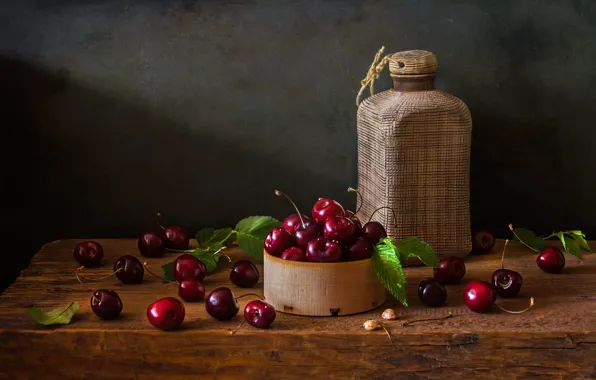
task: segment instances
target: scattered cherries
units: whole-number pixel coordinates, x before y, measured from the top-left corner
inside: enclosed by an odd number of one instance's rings
[[[119,296],[115,291],[111,290],[100,289],[94,292],[90,301],[90,305],[93,312],[100,318],[104,320],[112,320],[119,317],[123,308],[123,304]]]
[[[229,320],[236,316],[239,310],[239,304],[232,290],[226,287],[220,287],[213,290],[209,295],[205,303],[205,307],[208,314],[215,319],[222,321]]]
[[[184,320],[185,316],[185,308],[182,302],[176,298],[172,297],[164,297],[150,304],[147,309],[147,317],[149,322],[155,327],[162,330],[169,330],[174,329],[180,326]]]
[[[247,322],[251,325],[258,328],[267,328],[273,323],[276,318],[276,311],[274,307],[266,302],[262,300],[255,300],[250,302],[245,306],[244,313],[244,317]]]
[[[165,253],[167,240],[166,236],[161,232],[144,232],[139,238],[137,244],[139,252],[142,256],[152,258],[157,257],[161,257]]]
[[[514,297],[518,294],[523,284],[523,279],[520,273],[508,269],[504,269],[503,262],[505,253],[509,240],[506,240],[503,250],[502,257],[501,268],[494,271],[492,275],[492,283],[495,290],[498,295],[505,298]]]
[[[260,275],[258,268],[249,260],[239,260],[235,262],[229,277],[231,282],[236,285],[242,288],[251,288],[255,286],[259,281]]]
[[[438,281],[443,284],[455,284],[459,282],[465,275],[466,271],[464,260],[456,256],[447,256],[440,260],[440,264],[439,267],[433,269],[433,277]]]
[[[183,280],[179,283],[179,287],[178,292],[180,298],[188,302],[195,302],[199,301],[203,299],[205,295],[205,289],[201,282],[196,279],[192,278],[188,278]]]
[[[445,286],[433,278],[426,278],[421,281],[418,286],[418,296],[420,300],[424,305],[432,307],[437,307],[442,305],[445,303],[447,296],[447,292]]]
[[[536,260],[538,267],[545,272],[553,274],[558,274],[562,272],[565,266],[565,259],[564,255],[557,247],[550,246],[543,249],[540,253]]]
[[[136,257],[131,255],[124,255],[119,258],[114,264],[113,270],[117,278],[122,282],[126,284],[138,284],[142,282],[144,275],[144,267],[140,260]]]
[[[174,263],[173,274],[176,280],[176,281],[180,282],[186,279],[194,279],[199,281],[203,280],[206,274],[206,268],[204,264],[196,257],[188,253],[184,253],[177,258]]]
[[[485,254],[490,252],[493,248],[495,244],[495,238],[492,232],[485,230],[479,230],[474,234],[472,244],[472,253],[481,254]]]

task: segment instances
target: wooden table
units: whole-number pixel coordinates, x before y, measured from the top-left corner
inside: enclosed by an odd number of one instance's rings
[[[237,327],[242,319],[241,312],[230,322],[217,322],[206,314],[203,302],[186,305],[186,319],[180,331],[159,332],[146,321],[146,305],[162,296],[177,295],[177,286],[147,275],[141,285],[122,285],[114,276],[101,282],[81,284],[75,278],[76,262],[72,259],[71,250],[77,239],[48,243],[34,258],[32,264],[0,298],[0,378],[5,379],[199,379],[301,379],[305,378],[370,379],[504,379],[519,378],[576,379],[596,379],[596,255],[586,255],[583,263],[569,256],[564,274],[552,275],[541,272],[535,264],[535,254],[516,244],[509,244],[506,266],[523,274],[525,281],[519,298],[496,301],[511,309],[520,309],[528,305],[530,295],[535,297],[535,307],[524,314],[507,314],[496,309],[489,314],[475,314],[462,304],[462,285],[448,286],[448,305],[440,308],[428,308],[421,305],[416,297],[416,286],[421,279],[432,274],[428,267],[407,268],[409,305],[407,309],[390,302],[375,311],[355,316],[316,318],[294,316],[280,313],[270,329],[258,330],[246,324],[232,336],[228,330]],[[71,324],[58,327],[37,326],[25,313],[31,304],[47,309],[64,306],[71,301],[80,301],[81,307]],[[119,293],[125,305],[120,321],[101,321],[90,310],[89,301],[93,289],[111,288]],[[491,272],[500,265],[501,241],[493,254],[468,258],[466,279],[490,279]],[[135,240],[108,240],[99,240],[106,252],[103,266],[87,273],[108,274],[115,259],[124,254],[137,254]],[[388,306],[396,308],[400,320],[384,322],[395,343],[394,348],[383,330],[365,331],[361,324],[368,319],[380,319],[380,313]],[[207,292],[218,286],[231,286],[227,278],[231,264],[223,260],[219,272],[205,279]],[[402,322],[415,319],[445,316],[450,312],[455,316],[449,319],[402,326]],[[151,268],[160,273],[159,265],[172,260],[176,255],[167,253],[167,257],[147,260]],[[244,255],[235,247],[227,252],[235,259]],[[237,296],[250,291],[232,287]],[[241,308],[251,299],[244,298],[240,300]],[[255,290],[262,295],[262,281]]]

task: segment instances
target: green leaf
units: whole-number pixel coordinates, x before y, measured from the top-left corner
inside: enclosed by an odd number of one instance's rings
[[[565,251],[570,254],[577,257],[580,257],[580,247],[578,243],[574,240],[569,238],[562,234],[561,233],[560,238],[562,243]]]
[[[395,246],[403,262],[404,261],[403,257],[405,254],[406,259],[410,257],[416,257],[424,264],[434,268],[439,266],[439,261],[436,253],[430,245],[417,237],[408,237],[395,243]]]
[[[387,253],[391,252],[392,253],[397,254],[401,262],[405,261],[408,257],[407,253],[399,251],[397,248],[393,243],[393,238],[387,238],[382,238],[379,242],[375,248]]]
[[[208,244],[212,245],[214,243],[220,244],[219,248],[228,244],[232,241],[233,241],[234,237],[233,229],[231,228],[221,228],[223,229],[218,229],[214,232],[213,236],[209,239]]]
[[[373,266],[378,278],[388,291],[400,302],[406,307],[408,306],[406,295],[406,278],[403,270],[401,261],[395,249],[384,242],[376,244],[372,257]]]
[[[581,234],[575,234],[575,233],[571,235],[574,240],[578,243],[580,247],[586,250],[586,251],[593,252],[586,239],[585,240],[585,235]],[[573,232],[575,231],[570,231]]]
[[[34,307],[30,308],[27,312],[28,315],[39,324],[46,325],[65,324],[69,324],[74,314],[78,311],[80,306],[78,302],[75,301],[70,303],[67,307],[60,309],[61,308],[54,309],[50,311],[44,312],[38,307]]]
[[[173,261],[166,264],[162,265],[163,275],[166,280],[171,281],[176,281],[176,280],[173,273],[174,267],[174,261]]]
[[[273,228],[281,226],[281,222],[276,219],[272,217],[266,216],[252,216],[241,220],[237,224],[235,228],[238,234],[242,233],[248,235],[264,240],[266,236]],[[238,241],[240,238],[238,235]]]
[[[512,240],[517,241],[521,240],[528,245],[540,251],[547,247],[548,245],[544,240],[539,237],[535,235],[535,233],[530,230],[523,228],[515,228],[514,231],[517,236]]]
[[[261,261],[263,260],[264,240],[249,234],[240,232],[237,232],[237,236],[238,246],[246,253],[256,259]]]
[[[207,243],[211,240],[215,232],[215,229],[211,228],[205,228],[200,230],[196,233],[195,237],[200,247],[207,247],[208,245]]]

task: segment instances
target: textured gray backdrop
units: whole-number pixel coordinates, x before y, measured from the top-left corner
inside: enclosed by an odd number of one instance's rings
[[[472,207],[474,227],[487,226],[504,235],[508,222],[546,232],[561,228],[582,228],[596,236],[594,184],[596,97],[596,7],[594,1],[457,1],[183,1],[22,0],[0,2],[0,56],[2,107],[2,232],[7,247],[1,254],[9,260],[2,270],[5,278],[27,263],[31,254],[45,241],[70,237],[134,236],[155,225],[154,213],[160,210],[166,219],[191,228],[231,225],[246,215],[266,214],[282,217],[291,211],[287,203],[273,195],[275,187],[288,192],[306,211],[317,197],[330,195],[352,208],[355,199],[345,188],[356,185],[356,154],[355,94],[375,52],[384,44],[389,52],[423,48],[434,52],[439,60],[438,87],[465,100],[474,118],[472,169]],[[387,71],[377,87],[387,89],[390,83]]]

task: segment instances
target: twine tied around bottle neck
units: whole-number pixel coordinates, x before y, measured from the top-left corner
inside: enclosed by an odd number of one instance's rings
[[[374,81],[379,79],[380,75],[382,71],[388,63],[390,59],[393,54],[389,54],[381,59],[382,54],[384,53],[385,47],[383,46],[376,54],[372,63],[365,78],[361,80],[361,88],[357,95],[356,102],[357,108],[361,102],[360,99],[366,87],[370,86],[370,96],[374,95]]]

